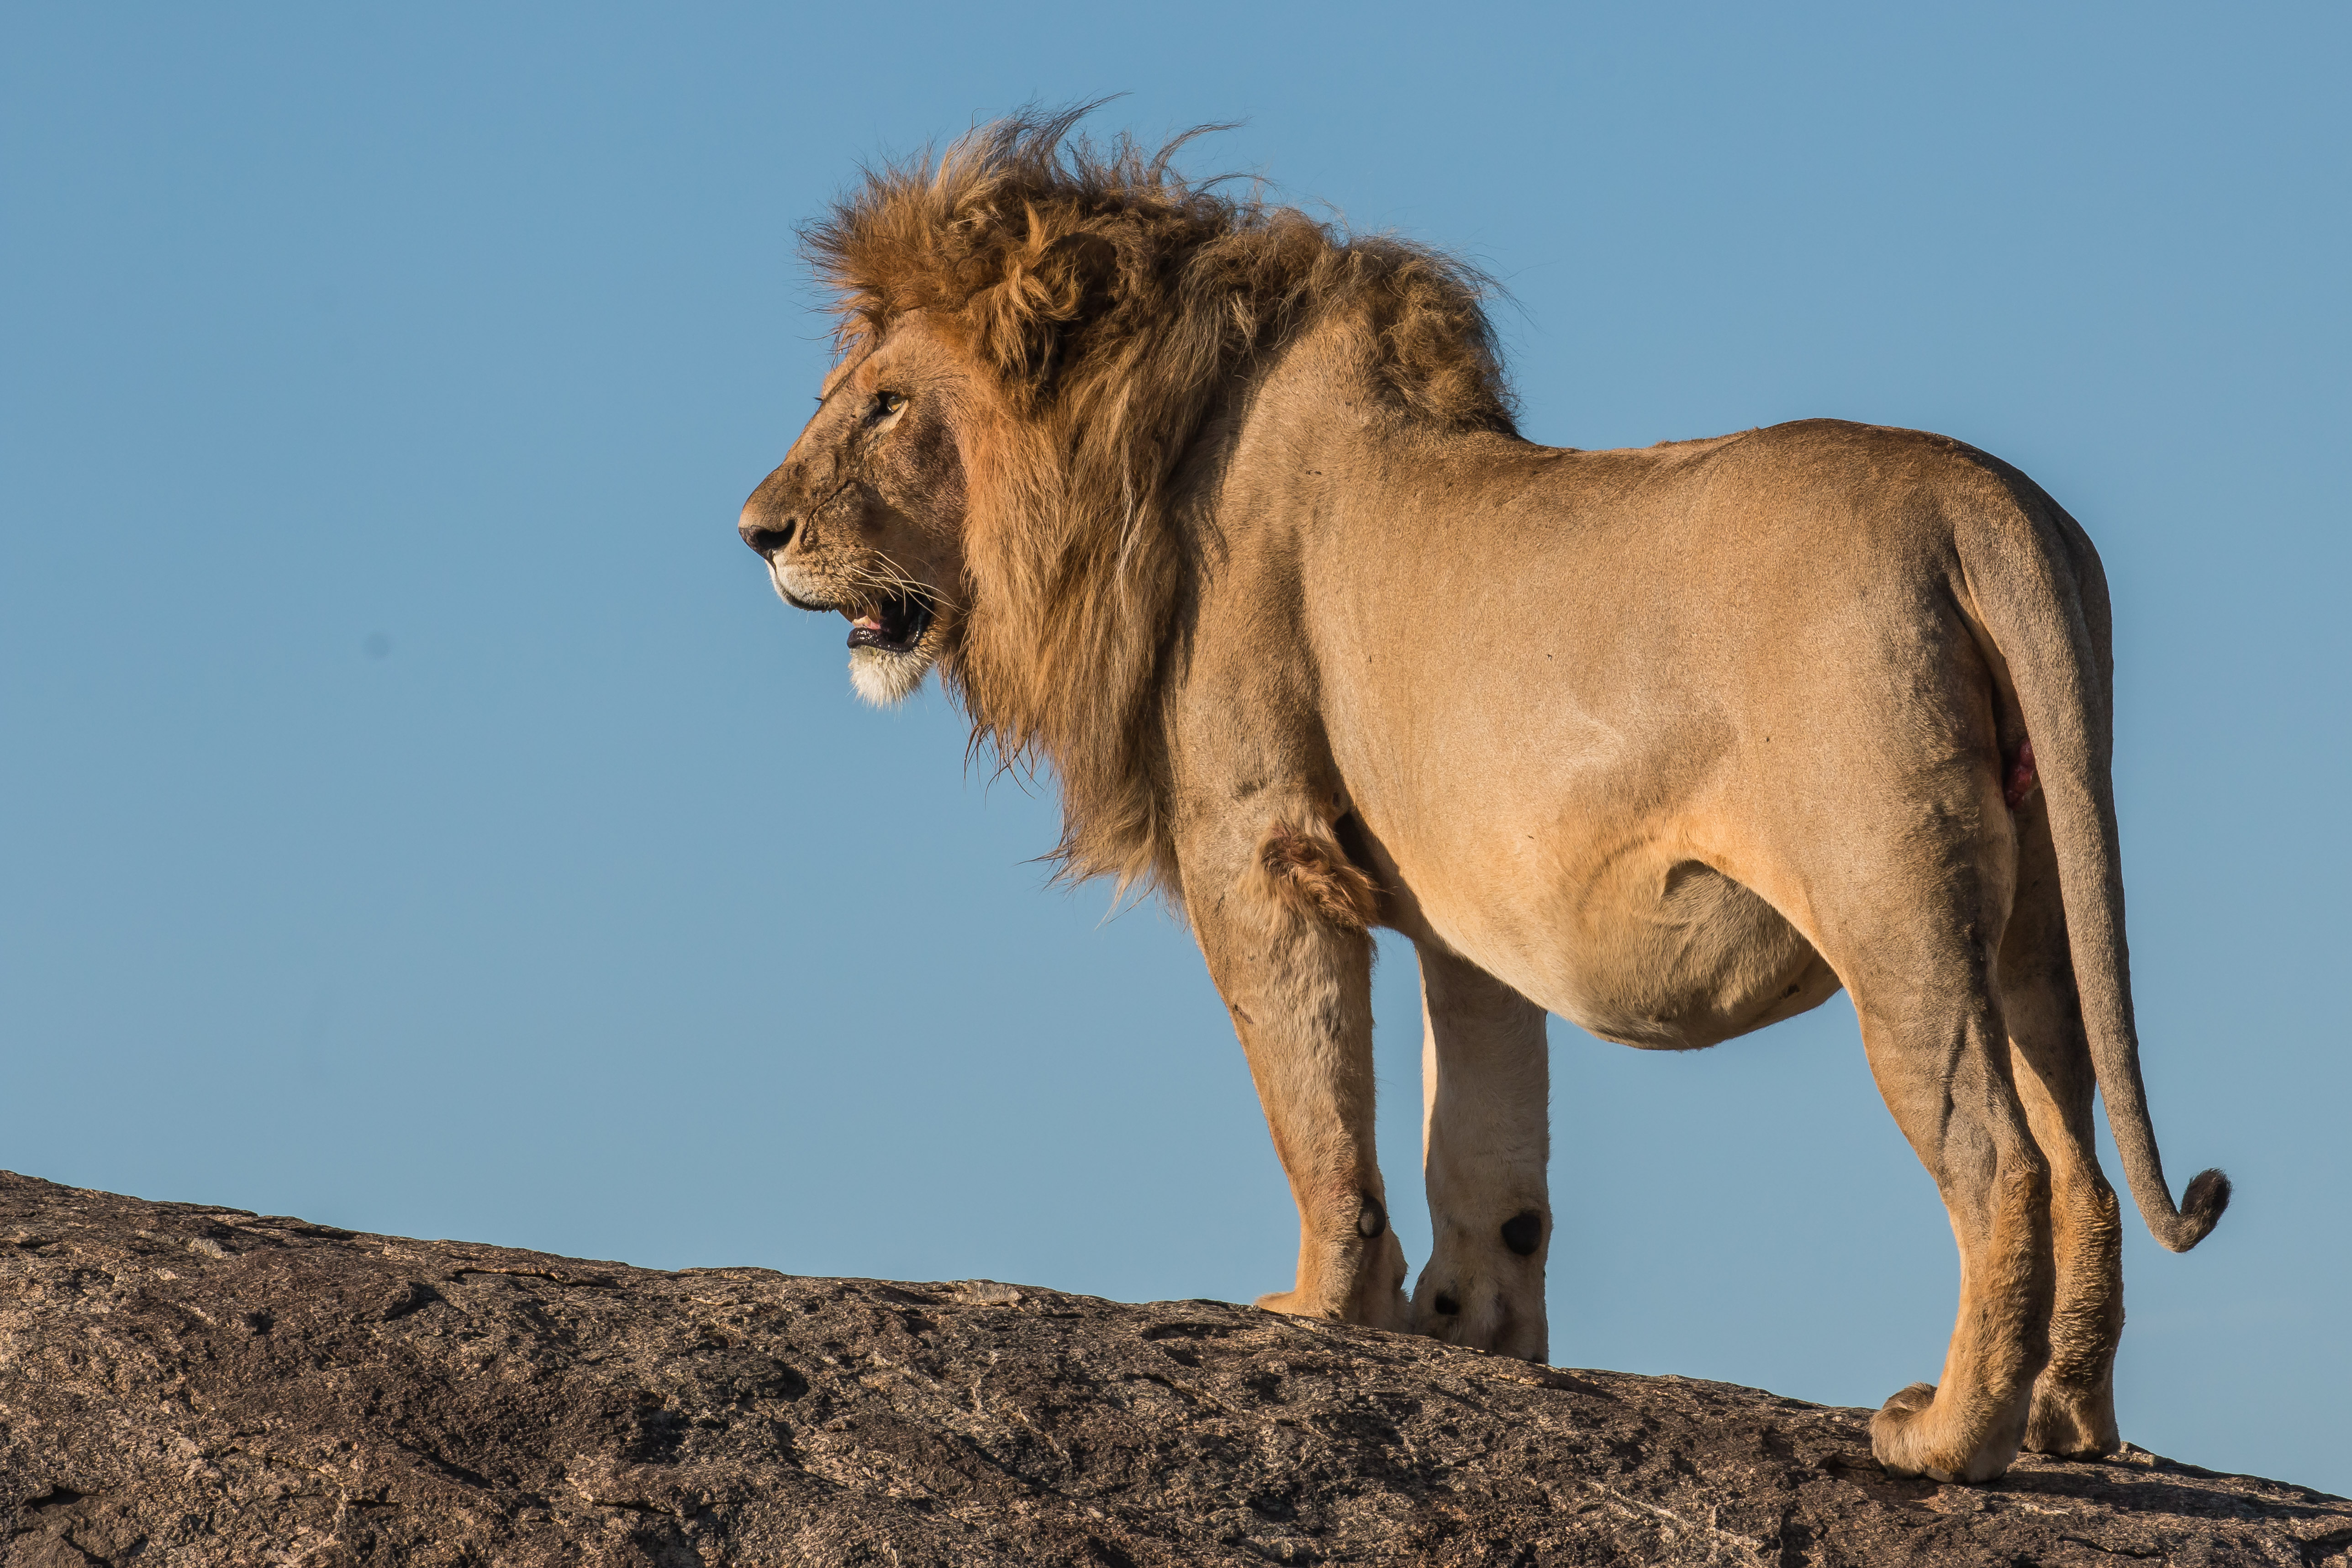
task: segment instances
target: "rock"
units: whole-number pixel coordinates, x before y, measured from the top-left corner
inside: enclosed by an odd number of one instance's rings
[[[911,1286],[720,1268],[667,1273],[488,1247],[356,1234],[289,1218],[126,1198],[0,1173],[0,1565],[42,1564],[908,1564],[2103,1563],[2352,1564],[2352,1503],[2297,1487],[2181,1466],[2137,1450],[2105,1465],[2023,1459],[2002,1484],[1978,1489],[1887,1478],[1870,1458],[1864,1415],[1721,1384],[1538,1367],[1418,1339],[1304,1321],[1208,1300],[1131,1306],[986,1281]]]

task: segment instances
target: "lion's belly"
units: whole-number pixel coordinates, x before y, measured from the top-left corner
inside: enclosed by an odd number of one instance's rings
[[[1705,1047],[1817,1006],[1839,989],[1839,980],[1809,942],[1771,907],[1744,886],[1698,862],[1633,854],[1566,889],[1522,886],[1517,898],[1489,894],[1474,908],[1448,910],[1443,898],[1422,908],[1435,934],[1538,1005],[1603,1038],[1647,1049]]]

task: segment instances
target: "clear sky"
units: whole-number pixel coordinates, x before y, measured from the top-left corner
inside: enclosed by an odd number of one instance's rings
[[[1100,129],[1241,121],[1187,154],[1192,171],[1262,173],[1289,199],[1468,253],[1517,297],[1501,316],[1531,437],[1581,447],[1642,444],[1822,414],[1941,430],[1997,452],[2042,480],[2100,542],[2117,602],[2121,797],[2137,994],[2155,1121],[2174,1177],[2224,1164],[2239,1203],[2194,1255],[2165,1255],[2130,1221],[2119,1403],[2126,1436],[2175,1457],[2352,1492],[2352,1062],[2346,1054],[2347,380],[2352,377],[2352,13],[2338,5],[1612,6],[87,6],[26,3],[0,16],[0,1165],[75,1184],[667,1266],[757,1264],[803,1274],[1004,1278],[1129,1299],[1249,1296],[1288,1284],[1295,1221],[1237,1047],[1185,932],[1148,906],[1106,922],[1106,889],[1047,890],[1051,793],[964,764],[962,726],[936,693],[885,716],[849,697],[840,621],[786,612],[732,531],[738,507],[805,417],[824,356],[793,236],[856,170],[1013,106],[1124,91]],[[1562,1363],[1704,1375],[1855,1405],[1937,1373],[1958,1281],[1941,1205],[1875,1096],[1845,1002],[1694,1056],[1627,1052],[1554,1021],[1552,1355]],[[1428,1253],[1416,1186],[1418,1021],[1410,952],[1391,948],[1378,976],[1383,1149],[1409,1258]]]

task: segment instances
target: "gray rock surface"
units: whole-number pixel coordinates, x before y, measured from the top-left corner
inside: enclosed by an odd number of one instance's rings
[[[1978,1489],[1887,1478],[1870,1459],[1863,1412],[1817,1406],[1733,1385],[1534,1367],[1412,1338],[1298,1321],[1208,1300],[1133,1306],[984,1282],[910,1286],[721,1268],[665,1273],[496,1247],[355,1234],[296,1220],[83,1191],[0,1174],[0,1564],[651,1564],[1768,1563],[1924,1563],[2352,1564],[2352,1502],[2286,1484],[2215,1474],[2135,1451],[2107,1465],[2024,1460],[2000,1486]]]

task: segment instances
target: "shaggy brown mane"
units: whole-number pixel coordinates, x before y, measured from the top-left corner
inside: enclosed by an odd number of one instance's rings
[[[1385,385],[1401,413],[1450,429],[1512,430],[1511,408],[1477,274],[1437,252],[1391,237],[1350,237],[1298,212],[1184,179],[1168,166],[1183,136],[1150,156],[1124,135],[1102,151],[1072,133],[1084,110],[1018,116],[975,129],[935,159],[929,152],[875,170],[803,237],[806,256],[832,294],[844,359],[878,342],[898,317],[920,310],[946,327],[1000,401],[966,438],[968,513],[961,637],[940,670],[984,741],[1007,763],[1043,758],[1062,784],[1064,874],[1174,884],[1157,700],[1195,551],[1170,500],[1171,480],[1205,422],[1257,359],[1337,309],[1363,312]]]

